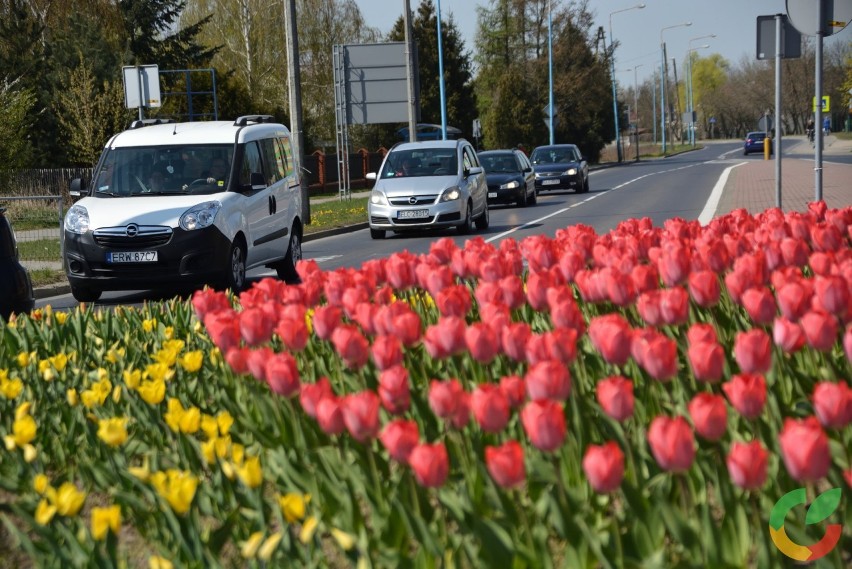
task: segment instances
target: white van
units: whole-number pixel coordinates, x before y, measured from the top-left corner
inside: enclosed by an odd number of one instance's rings
[[[208,285],[240,291],[245,285],[246,271],[259,266],[274,268],[282,280],[297,281],[295,265],[301,259],[302,227],[299,159],[293,153],[288,129],[268,115],[251,115],[228,121],[178,123],[161,119],[138,120],[108,141],[96,167],[91,184],[78,179],[71,182],[71,196],[83,196],[65,215],[63,248],[64,266],[75,300],[96,301],[105,290],[138,290]]]

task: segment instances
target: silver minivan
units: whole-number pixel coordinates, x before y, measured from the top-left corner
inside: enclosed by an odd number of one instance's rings
[[[368,205],[368,215],[371,237],[375,239],[383,239],[387,231],[421,230],[425,229],[454,227],[462,234],[470,233],[474,222],[478,229],[485,230],[489,224],[486,176],[472,145],[464,139],[458,140],[403,143],[394,146],[387,154],[378,173],[368,173],[367,178],[375,181]]]

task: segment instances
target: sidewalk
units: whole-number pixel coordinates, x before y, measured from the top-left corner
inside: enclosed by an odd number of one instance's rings
[[[752,215],[776,206],[775,157],[769,160],[748,160],[745,164],[732,169],[715,213],[716,217],[740,208],[744,208]],[[803,137],[789,137],[801,140],[794,152],[811,158],[781,156],[781,206],[784,211],[806,211],[808,203],[815,200],[815,179],[813,149],[810,143]],[[832,156],[849,155],[852,151],[852,141],[838,139],[830,134],[826,139],[823,154],[822,197],[830,209],[852,205],[852,164],[842,164],[830,161]]]

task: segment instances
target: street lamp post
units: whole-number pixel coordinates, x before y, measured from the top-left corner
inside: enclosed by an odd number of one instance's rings
[[[691,38],[688,43],[687,59],[688,69],[688,99],[689,125],[689,137],[691,145],[695,146],[694,96],[693,85],[693,65],[691,52],[701,49],[709,48],[709,44],[705,44],[696,48],[691,47],[692,42],[702,39],[711,38],[716,38],[716,34],[709,34],[707,35]]]
[[[636,152],[636,160],[638,163],[640,154],[639,149],[639,125],[638,102],[639,95],[638,94],[638,90],[637,69],[645,64],[639,64],[633,67],[634,77],[634,111],[636,116],[634,130],[635,134]]]
[[[612,27],[612,17],[614,14],[632,10],[645,8],[645,4],[641,3],[630,7],[614,11],[609,14],[610,48],[612,52],[610,58],[613,106],[615,130],[615,141],[616,145],[618,162],[622,162],[622,154],[618,116],[618,112],[616,88],[614,60],[613,38]]]
[[[554,105],[553,82],[553,68],[552,45],[552,2],[548,2],[548,60],[549,82],[548,118],[549,140],[550,145],[555,145],[554,124],[554,116],[555,112]]]
[[[666,70],[666,53],[665,44],[663,40],[663,32],[666,30],[679,27],[687,27],[692,25],[691,21],[682,23],[662,28],[660,32],[661,58],[661,121],[662,143],[662,151],[664,156],[666,152],[666,118],[665,103],[667,75]]]

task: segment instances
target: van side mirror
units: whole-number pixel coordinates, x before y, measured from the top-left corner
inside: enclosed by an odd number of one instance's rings
[[[377,178],[376,172],[368,172],[365,177],[366,177],[367,180],[375,181]]]
[[[265,181],[263,173],[259,172],[252,172],[250,176],[250,184],[252,190],[261,190],[267,187],[266,181]]]
[[[88,188],[86,182],[81,178],[76,178],[71,180],[70,185],[69,191],[69,195],[74,198],[79,198],[88,195]]]

